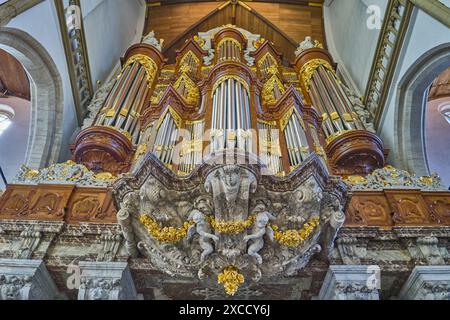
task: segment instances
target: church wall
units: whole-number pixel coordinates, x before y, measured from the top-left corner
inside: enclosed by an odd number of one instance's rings
[[[120,58],[131,45],[140,41],[142,35],[145,16],[145,2],[141,0],[121,1],[123,0],[100,0],[92,1],[81,1],[84,18],[84,24],[91,69],[92,78],[94,82],[98,80],[104,83],[111,71],[118,63]]]
[[[450,36],[450,30],[445,26],[421,10],[417,10],[417,17],[412,17],[410,30],[406,37],[402,52],[399,60],[397,72],[395,73],[390,92],[379,129],[379,133],[387,148],[392,150],[389,158],[389,162],[398,167],[404,167],[406,164],[401,161],[399,153],[394,147],[399,143],[396,128],[402,124],[396,121],[396,110],[400,92],[399,91],[400,82],[411,67],[415,66],[417,60],[422,56],[432,49],[438,46],[449,42]],[[417,105],[416,108],[412,105],[407,107],[416,110],[422,110]],[[404,150],[405,154],[411,153],[411,150]],[[415,168],[404,168],[415,172]],[[412,132],[402,132],[407,135],[411,135]],[[443,183],[450,184],[449,180]],[[419,131],[418,127],[413,131]],[[419,175],[423,172],[417,172]]]
[[[140,41],[145,17],[145,4],[142,0],[131,1],[109,0],[100,0],[98,1],[82,1],[82,9],[84,16],[85,31],[93,81],[99,80],[104,82],[113,69],[118,66],[120,58],[131,44]],[[60,29],[57,15],[53,1],[44,1],[21,14],[12,20],[6,27],[18,29],[27,33],[37,41],[47,50],[57,67],[62,79],[63,89],[63,112],[57,116],[63,117],[63,133],[59,161],[64,161],[71,158],[69,146],[78,128],[70,81],[64,49],[60,33]],[[126,21],[133,21],[133,23],[126,23]]]
[[[57,115],[63,118],[63,133],[60,156],[60,160],[62,160],[70,158],[70,151],[68,146],[72,135],[77,127],[77,122],[71,87],[64,50],[59,30],[59,26],[58,19],[54,5],[52,1],[44,1],[19,15],[10,22],[7,27],[19,29],[27,33],[42,45],[46,49],[56,65],[61,76],[63,87],[62,89],[64,105],[62,114]]]
[[[381,17],[383,17],[386,9],[387,0],[379,0],[337,1],[335,0],[324,6],[324,22],[328,48],[334,59],[338,63],[338,67],[344,79],[360,96],[364,95],[380,33],[380,29],[368,29],[367,22],[370,16],[367,12],[369,5],[377,5],[380,9]]]

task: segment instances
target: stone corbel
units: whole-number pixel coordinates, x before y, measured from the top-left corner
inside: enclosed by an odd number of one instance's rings
[[[413,270],[410,276],[404,285],[399,295],[399,298],[405,300],[450,300],[450,266],[416,266]]]
[[[21,241],[19,250],[15,251],[14,255],[14,259],[30,259],[35,251],[38,247],[41,241],[43,235],[42,232],[36,231],[32,228],[25,230],[20,234]]]
[[[134,284],[130,270],[127,263],[111,262],[80,262],[79,265],[81,272],[81,283],[78,294],[78,300],[137,300],[138,296]]]
[[[51,300],[61,298],[61,297],[56,286],[42,260],[24,260],[2,259],[0,261],[0,300]]]
[[[366,246],[361,246],[362,242],[353,237],[342,237],[338,238],[336,242],[338,251],[344,264],[349,265],[356,265],[360,264],[362,259],[367,255],[367,250]]]
[[[323,285],[319,294],[319,300],[379,300],[380,278],[380,268],[377,266],[348,265],[344,266],[331,266],[325,278]]]
[[[97,261],[101,261],[110,262],[114,261],[116,257],[123,239],[122,235],[118,234],[104,234],[100,236],[100,241],[102,245],[102,249],[99,253],[97,257]]]
[[[445,261],[438,246],[439,242],[438,238],[434,237],[422,237],[417,239],[415,245],[411,243],[408,245],[408,249],[412,258],[414,259],[416,263],[425,263],[428,265],[445,265]]]

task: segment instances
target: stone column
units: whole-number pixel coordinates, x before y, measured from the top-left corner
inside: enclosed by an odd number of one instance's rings
[[[400,299],[409,300],[450,300],[450,266],[418,266],[413,269],[413,271],[400,292],[399,297]]]
[[[0,300],[51,300],[60,298],[58,290],[55,284],[45,266],[42,260],[26,260],[0,259]]]
[[[127,263],[113,262],[80,262],[79,265],[81,273],[81,283],[78,295],[78,300],[137,300],[138,296],[134,284],[130,270]]]
[[[329,270],[325,278],[323,285],[319,294],[319,300],[379,300],[380,278],[380,268],[376,266],[348,265],[342,265],[338,266],[330,266]]]

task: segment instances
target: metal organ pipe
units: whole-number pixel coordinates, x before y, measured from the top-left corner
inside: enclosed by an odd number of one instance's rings
[[[213,94],[213,107],[211,123],[211,128],[213,132],[212,152],[224,149],[231,149],[238,148],[246,151],[250,151],[251,139],[244,134],[251,127],[250,122],[249,97],[247,91],[241,83],[235,79],[231,78],[225,80],[217,86],[217,88]]]

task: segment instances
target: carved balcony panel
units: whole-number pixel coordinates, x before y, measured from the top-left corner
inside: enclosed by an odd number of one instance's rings
[[[425,227],[450,226],[450,192],[430,191],[421,191],[417,189],[388,189],[381,191],[353,191],[351,199],[346,215],[347,215],[346,226],[351,227],[360,227],[365,226],[385,228],[389,229],[395,227],[414,227],[421,226]]]
[[[116,222],[116,211],[111,194],[111,190],[107,188],[89,187],[78,187],[74,185],[50,184],[41,184],[37,185],[9,185],[5,193],[0,199],[0,220],[47,221],[63,221],[70,224],[87,223],[96,223],[107,224]]]
[[[370,173],[377,169],[385,167],[385,158],[383,144],[380,138],[368,131],[356,130],[352,130],[334,136],[329,139],[326,149],[331,168],[335,174],[342,175],[365,175]]]
[[[134,152],[134,147],[129,137],[113,128],[105,127],[95,126],[84,130],[77,136],[73,149],[74,161],[85,165],[89,170],[96,172],[109,172],[115,175],[129,171]]]

